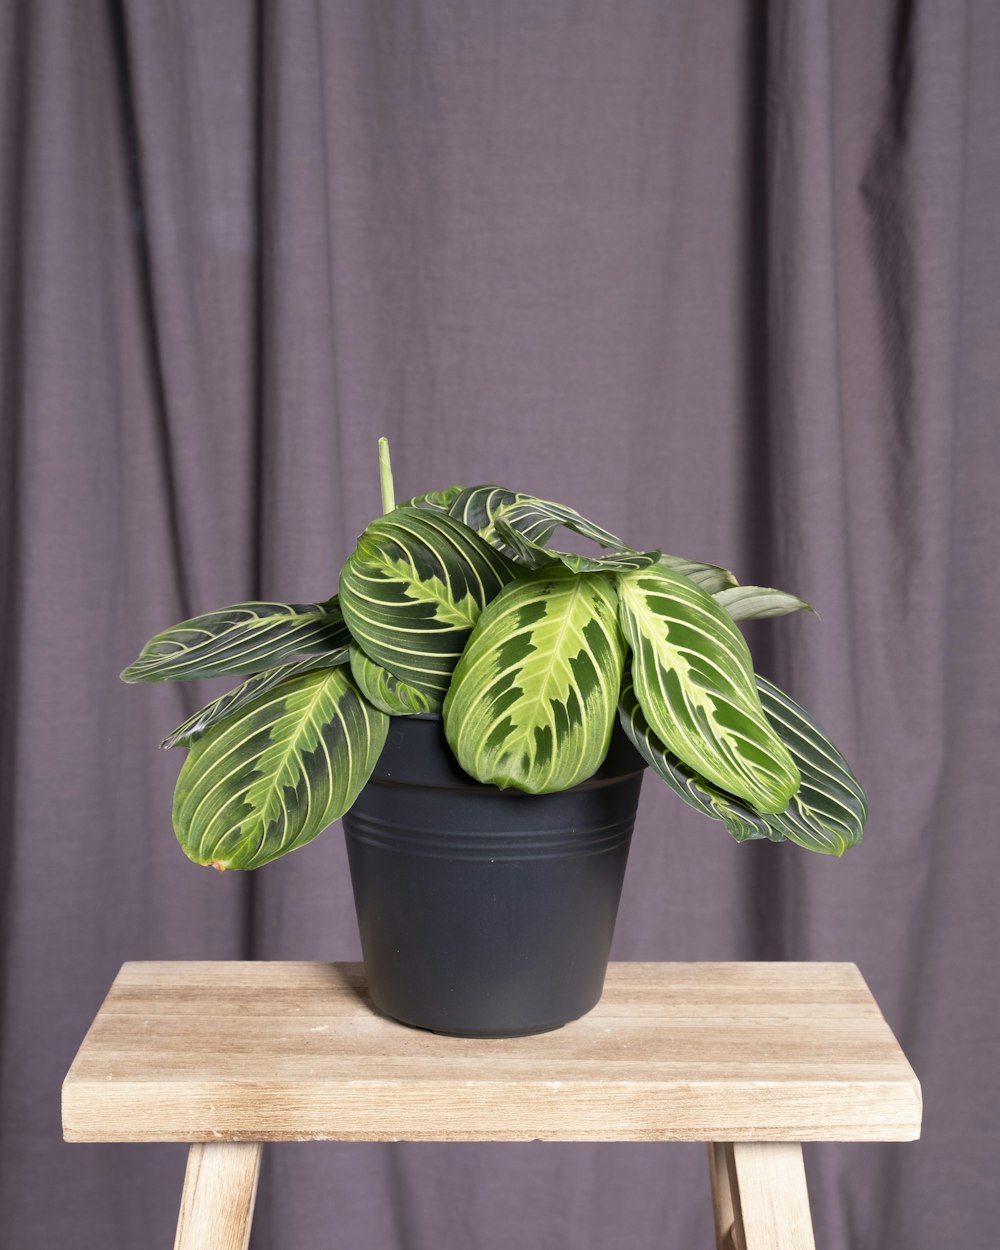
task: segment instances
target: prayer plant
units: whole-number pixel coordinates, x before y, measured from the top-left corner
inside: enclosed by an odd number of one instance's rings
[[[449,746],[463,769],[482,783],[538,794],[564,790],[590,777],[606,755],[616,716],[648,766],[688,805],[725,825],[737,841],[764,838],[838,856],[861,839],[867,808],[864,790],[816,722],[790,697],[757,674],[737,622],[809,608],[801,599],[783,591],[739,584],[727,569],[654,551],[637,551],[572,509],[493,485],[431,491],[394,507],[387,445],[381,446],[384,515],[368,526],[340,573],[339,594],[317,603],[247,602],[187,620],[155,636],[122,675],[127,682],[173,681],[239,674],[247,679],[185,720],[162,744],[190,748],[175,791],[174,825],[183,850],[196,863],[236,869],[256,868],[308,843],[350,808],[381,755],[391,716],[440,713]],[[547,545],[560,526],[596,544],[594,555],[577,555]]]

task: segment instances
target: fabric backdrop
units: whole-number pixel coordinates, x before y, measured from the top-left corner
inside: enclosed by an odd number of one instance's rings
[[[920,1144],[819,1146],[807,1155],[820,1248],[988,1246],[997,1231],[997,839],[992,802],[997,750],[996,406],[1000,373],[1000,4],[873,0],[480,1],[0,0],[0,401],[3,410],[2,945],[0,1240],[6,1250],[169,1246],[185,1157],[181,1146],[65,1146],[59,1136],[59,1083],[93,1013],[125,958],[356,958],[359,952],[340,830],[255,875],[215,874],[187,863],[170,831],[170,793],[182,754],[157,751],[158,739],[215,688],[122,686],[116,675],[153,631],[196,612],[253,597],[313,600],[328,596],[355,537],[379,509],[375,437],[391,436],[398,494],[490,480],[572,504],[631,541],[729,565],[742,579],[798,591],[822,614],[753,626],[756,662],[817,714],[869,787],[872,815],[865,843],[839,862],[770,843],[740,845],[647,782],[613,951],[616,958],[856,960],[924,1082],[926,1124]],[[265,1161],[254,1247],[690,1247],[711,1241],[704,1149],[697,1146],[276,1146]]]

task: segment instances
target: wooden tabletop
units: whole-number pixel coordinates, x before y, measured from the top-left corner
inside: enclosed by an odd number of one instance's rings
[[[286,962],[145,962],[124,964],[78,1053],[63,1086],[63,1127],[67,1141],[449,1140],[454,1141],[700,1141],[911,1140],[920,1136],[920,1085],[855,965],[843,963],[620,963],[610,965],[603,1000],[588,1016],[552,1033],[519,1039],[459,1040],[412,1029],[373,1013],[361,964]]]

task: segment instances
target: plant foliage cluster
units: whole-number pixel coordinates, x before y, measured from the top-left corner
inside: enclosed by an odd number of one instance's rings
[[[788,840],[811,850],[838,856],[861,839],[866,813],[865,792],[814,719],[786,694],[757,674],[737,621],[807,609],[806,602],[781,590],[741,585],[727,569],[652,551],[639,552],[570,508],[493,485],[430,492],[410,499],[370,524],[341,571],[338,595],[317,604],[243,603],[185,621],[153,637],[122,675],[130,683],[239,675],[244,682],[202,708],[171,733],[162,745],[190,748],[174,793],[174,827],[185,853],[197,863],[236,869],[256,868],[308,843],[349,808],[370,776],[385,742],[391,716],[440,713],[448,742],[462,769],[481,782],[538,795],[566,789],[590,777],[605,758],[616,717],[648,765],[690,806],[724,825],[736,839]],[[561,527],[595,543],[594,555],[582,556],[549,545]]]

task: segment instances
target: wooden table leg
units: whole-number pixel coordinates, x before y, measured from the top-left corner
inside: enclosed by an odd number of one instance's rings
[[[189,1151],[174,1250],[247,1250],[256,1196],[262,1150],[262,1143],[220,1143],[193,1143]]]
[[[709,1143],[708,1147],[711,1190],[715,1227],[717,1250],[742,1250],[735,1239],[739,1232],[735,1228],[735,1217],[730,1178],[732,1163],[732,1145],[724,1143]]]
[[[738,1143],[710,1144],[710,1168],[718,1250],[815,1250],[801,1145],[797,1143]]]

